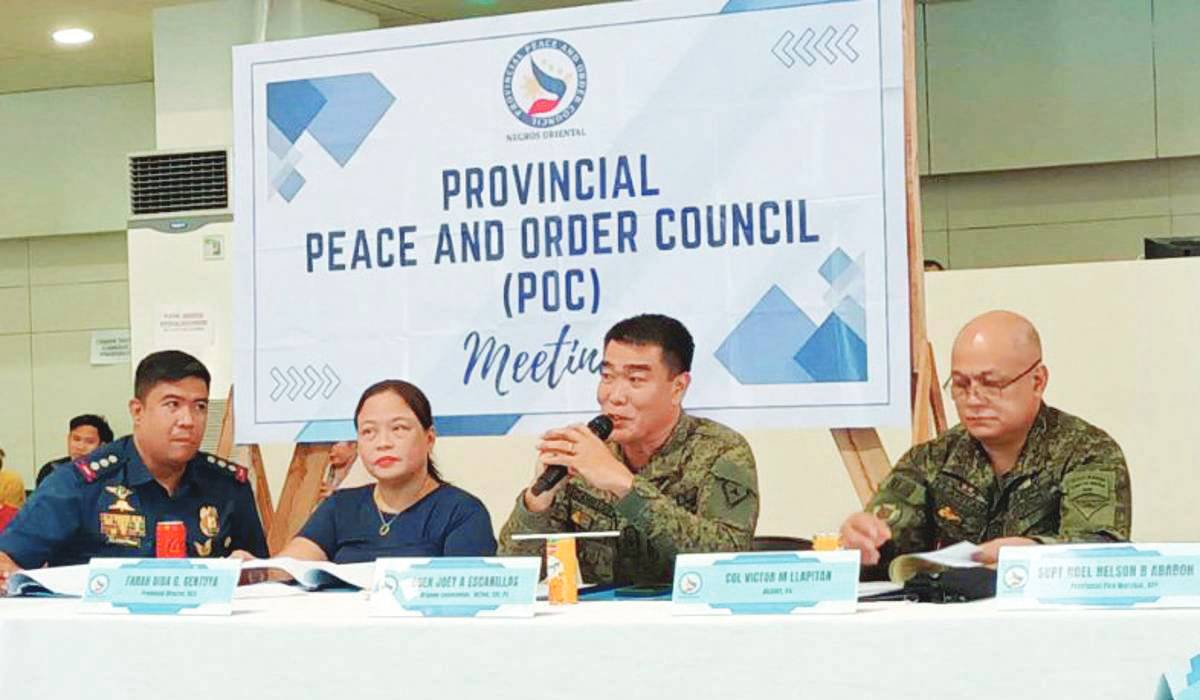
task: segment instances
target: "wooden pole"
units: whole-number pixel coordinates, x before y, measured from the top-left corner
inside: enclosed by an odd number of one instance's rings
[[[317,504],[324,471],[329,462],[331,443],[302,443],[296,444],[272,525],[267,535],[269,549],[273,555],[285,546],[300,530]]]
[[[915,0],[902,0],[903,47],[905,180],[907,209],[906,230],[909,275],[910,345],[912,400],[912,438],[914,445],[932,438],[930,417],[939,434],[944,431],[946,422],[932,349],[927,339],[924,278],[923,236],[918,159],[919,139],[917,125]],[[890,462],[874,428],[860,429],[835,429],[831,431],[851,480],[862,503],[868,502],[890,470]]]
[[[929,349],[927,334],[924,275],[923,224],[920,190],[919,159],[919,142],[916,83],[916,13],[915,0],[902,0],[903,30],[905,153],[905,173],[907,208],[907,237],[909,272],[910,346],[913,378],[912,385],[916,388],[913,404],[913,444],[924,442],[932,438],[929,418],[933,410],[930,391],[939,389],[931,382],[930,375],[933,369],[933,357]]]
[[[275,511],[260,449],[257,444],[250,444],[248,448],[249,460],[247,467],[250,473],[256,505],[264,533],[270,533],[275,519]],[[234,445],[233,386],[231,386],[227,396],[227,400],[221,423],[215,454],[222,459],[230,460]]]

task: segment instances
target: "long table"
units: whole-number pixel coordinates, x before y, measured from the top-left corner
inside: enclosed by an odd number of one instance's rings
[[[232,617],[169,617],[78,614],[76,601],[59,599],[0,599],[0,696],[40,698],[158,697],[170,700],[232,698],[441,698],[494,700],[553,697],[568,700],[648,698],[1004,698],[1102,698],[1152,700],[1163,672],[1179,672],[1200,649],[1200,610],[1003,612],[990,601],[953,605],[866,603],[853,615],[803,616],[675,617],[665,601],[588,602],[568,607],[541,606],[533,619],[370,619],[361,593],[322,593],[293,597],[237,601]]]

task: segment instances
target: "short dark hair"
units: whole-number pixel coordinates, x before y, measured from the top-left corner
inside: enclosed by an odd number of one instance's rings
[[[69,423],[69,430],[71,431],[83,426],[90,426],[96,429],[100,440],[103,445],[112,442],[114,438],[113,432],[109,424],[103,416],[92,414],[82,414],[71,419]]]
[[[690,371],[695,347],[691,334],[681,322],[673,318],[659,314],[642,314],[618,322],[605,334],[604,347],[613,341],[637,345],[655,345],[661,348],[664,361],[672,375]]]
[[[357,431],[359,416],[366,401],[376,395],[387,392],[391,392],[399,396],[411,409],[424,429],[429,430],[433,425],[433,417],[431,405],[426,395],[415,385],[407,381],[396,379],[390,379],[377,382],[366,389],[361,396],[354,412],[354,424]],[[434,463],[432,456],[428,456],[427,471],[434,480],[440,483],[446,483]]]
[[[135,397],[143,401],[152,388],[162,382],[177,382],[186,378],[195,377],[203,380],[207,387],[211,385],[211,376],[202,362],[188,353],[176,350],[165,350],[152,353],[140,361],[135,374]]]

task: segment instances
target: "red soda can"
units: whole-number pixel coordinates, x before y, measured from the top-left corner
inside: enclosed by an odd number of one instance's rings
[[[187,554],[186,540],[187,536],[185,524],[181,521],[163,521],[157,523],[155,535],[156,558],[186,558]]]

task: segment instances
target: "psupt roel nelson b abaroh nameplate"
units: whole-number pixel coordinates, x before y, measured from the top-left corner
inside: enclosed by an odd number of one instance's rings
[[[1200,607],[1200,545],[1179,543],[1149,544],[1052,545],[1001,548],[997,571],[997,605],[1004,609],[1030,609],[1076,607],[1093,608]]]

